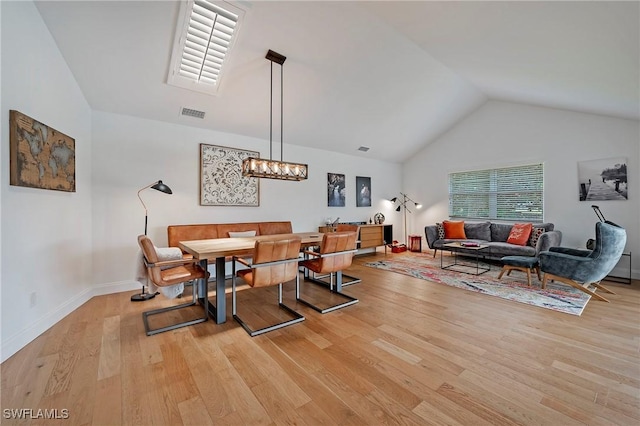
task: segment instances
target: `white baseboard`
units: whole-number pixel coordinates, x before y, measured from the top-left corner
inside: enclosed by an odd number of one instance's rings
[[[103,284],[93,287],[93,292],[92,297],[97,296],[135,290],[142,290],[142,286],[139,282],[130,280],[128,281],[123,281],[111,283]]]
[[[3,362],[50,328],[69,314],[74,311],[95,296],[134,290],[141,290],[141,284],[136,281],[124,281],[112,283],[104,284],[86,289],[82,292],[76,295],[48,313],[45,314],[10,337],[2,340],[0,348],[0,362]]]

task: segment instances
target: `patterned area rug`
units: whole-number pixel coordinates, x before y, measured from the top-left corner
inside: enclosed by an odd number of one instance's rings
[[[493,296],[574,315],[580,315],[591,297],[585,293],[563,284],[549,282],[545,291],[540,288],[541,284],[533,273],[532,278],[532,286],[528,288],[525,273],[513,270],[510,276],[504,275],[501,280],[497,279],[501,266],[492,264],[490,271],[478,276],[448,270],[440,269],[440,255],[433,258],[431,254],[406,252],[401,255],[397,254],[392,259],[366,263],[366,266],[398,273],[433,282]],[[445,255],[445,263],[452,260]]]

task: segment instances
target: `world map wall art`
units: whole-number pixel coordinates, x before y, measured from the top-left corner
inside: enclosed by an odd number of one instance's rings
[[[10,110],[10,185],[71,192],[76,192],[75,163],[75,140],[68,136],[38,121],[15,110]]]

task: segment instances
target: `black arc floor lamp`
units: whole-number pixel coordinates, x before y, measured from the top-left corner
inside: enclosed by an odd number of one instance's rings
[[[162,180],[157,181],[146,186],[139,190],[137,194],[139,199],[145,210],[145,220],[144,235],[147,235],[148,215],[148,211],[146,206],[140,195],[142,191],[151,188],[166,194],[172,194],[172,190],[168,186],[162,182]],[[155,297],[159,293],[146,293],[146,286],[143,284],[141,293],[132,295],[131,297],[131,301],[143,301],[151,299]]]
[[[397,203],[398,205],[395,210],[399,212],[404,208],[404,215],[403,219],[404,229],[405,244],[408,244],[407,227],[407,215],[406,217],[407,211],[411,214],[411,210],[406,206],[410,203],[417,209],[422,208],[422,204],[416,202],[404,193],[400,192],[401,197],[394,197],[389,201],[394,204]]]
[[[145,210],[145,222],[144,235],[147,235],[147,231],[148,213],[147,208],[140,195],[141,192],[149,188],[162,192],[166,194],[172,194],[172,190],[165,184],[160,180],[158,181],[146,186],[138,191],[138,197],[143,206]]]

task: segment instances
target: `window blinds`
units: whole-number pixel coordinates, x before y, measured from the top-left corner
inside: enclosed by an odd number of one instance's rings
[[[521,166],[473,171],[458,172],[449,174],[449,215],[453,218],[466,218],[515,221],[524,220],[535,222],[543,222],[543,163]]]

